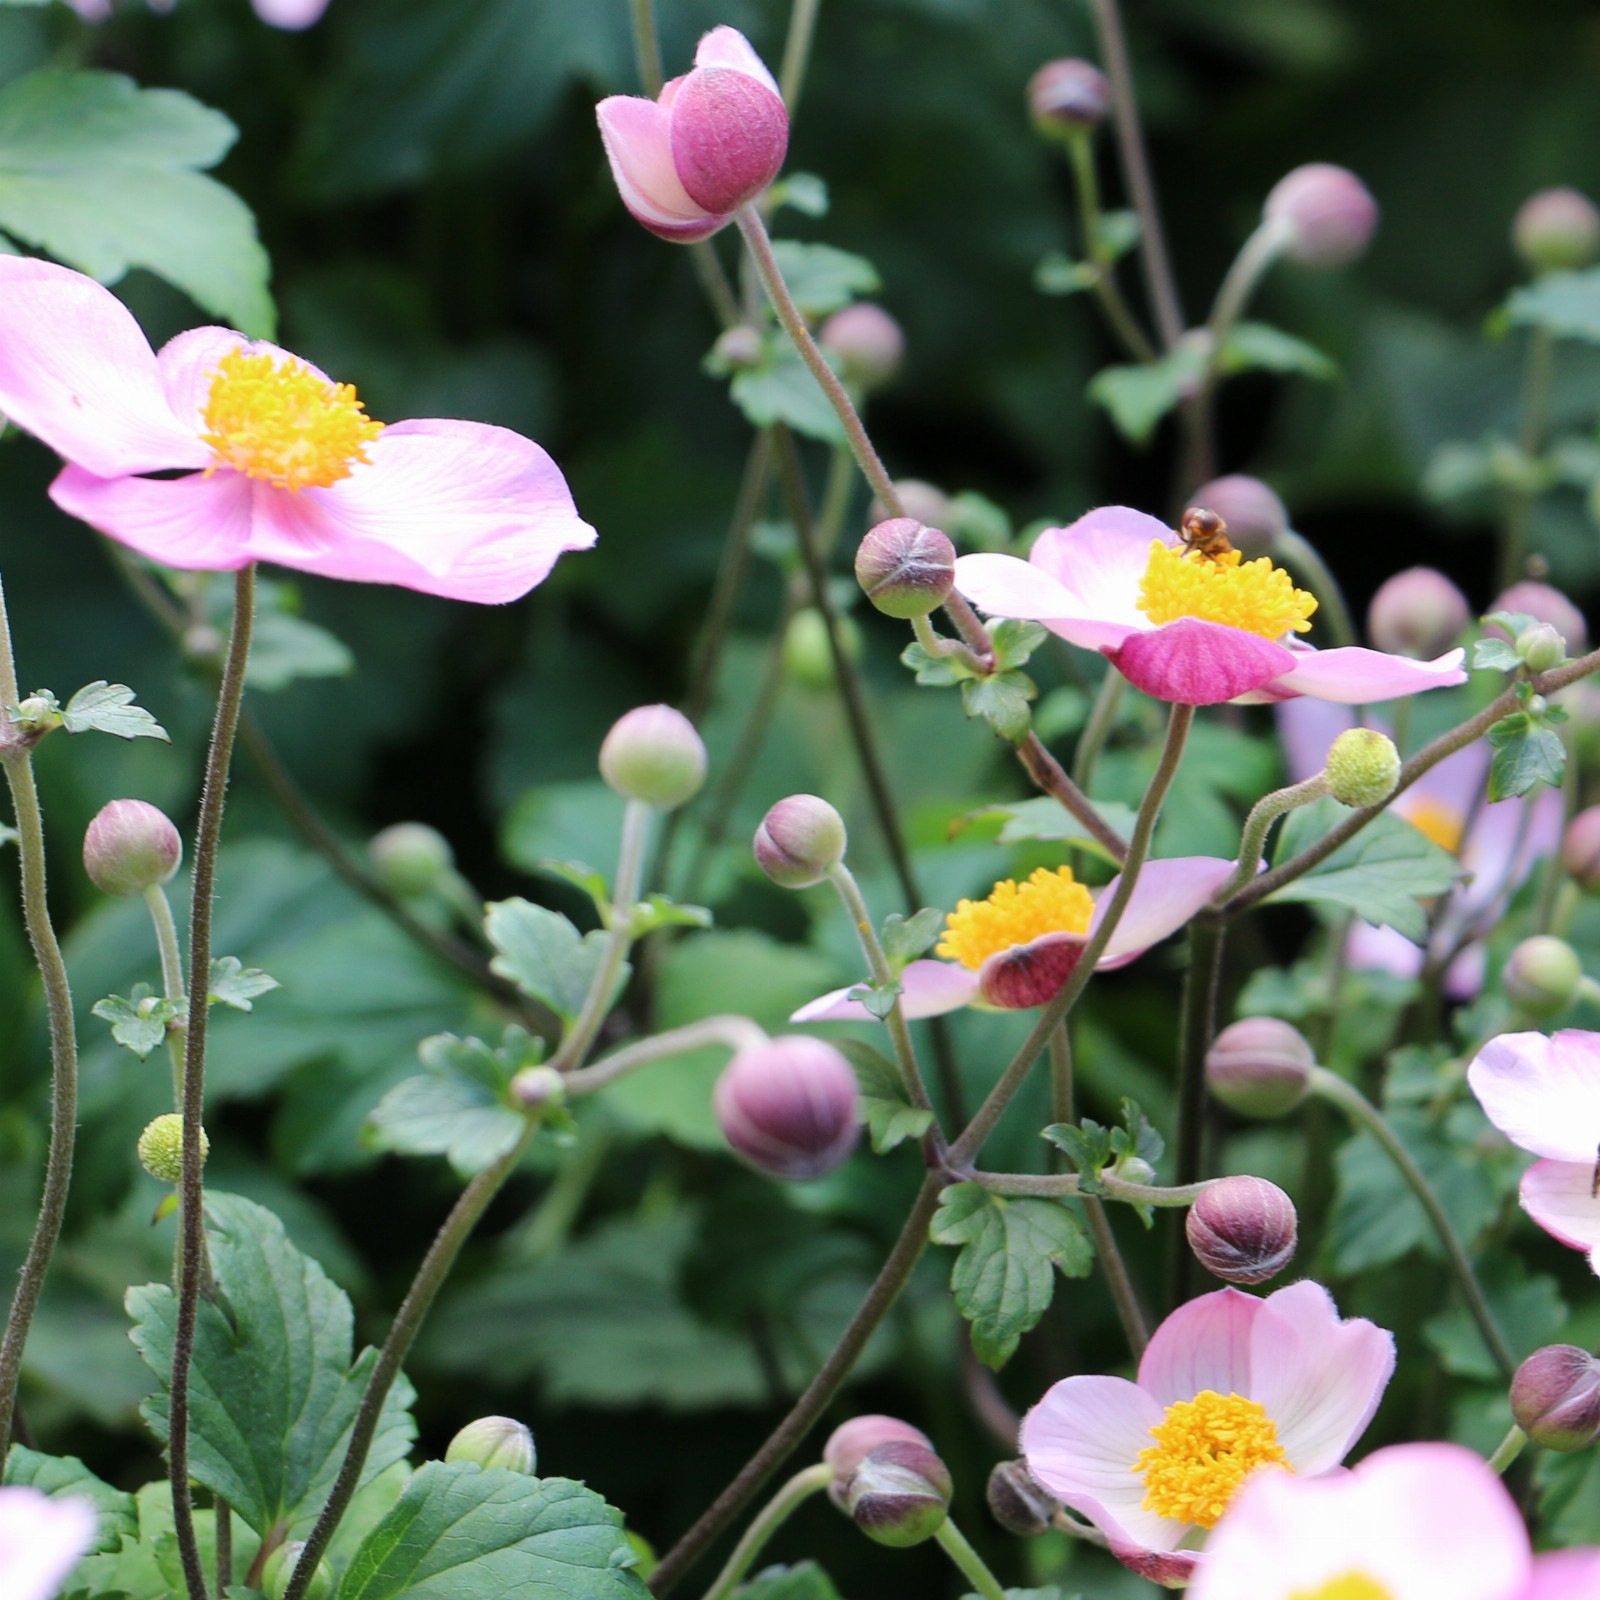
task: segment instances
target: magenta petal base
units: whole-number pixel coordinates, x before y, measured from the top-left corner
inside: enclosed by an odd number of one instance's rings
[[[1293,669],[1296,657],[1284,646],[1236,628],[1185,618],[1148,632],[1131,633],[1121,645],[1103,652],[1137,689],[1164,701],[1197,706],[1224,703],[1261,688]]]
[[[986,959],[978,972],[979,995],[990,1005],[1003,1009],[1024,1009],[1048,1003],[1058,993],[1079,963],[1086,941],[1082,935],[1052,934],[1012,947]]]

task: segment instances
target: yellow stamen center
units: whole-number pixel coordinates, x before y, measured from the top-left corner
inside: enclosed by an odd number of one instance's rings
[[[1285,1452],[1277,1441],[1275,1424],[1259,1403],[1231,1393],[1228,1397],[1206,1389],[1189,1401],[1177,1401],[1167,1408],[1165,1421],[1149,1431],[1157,1444],[1141,1451],[1133,1467],[1147,1485],[1142,1507],[1166,1518],[1206,1528],[1214,1527],[1242,1483],[1258,1469],[1269,1466],[1290,1470]],[[1334,1600],[1347,1600],[1335,1593]]]
[[[1274,640],[1291,631],[1305,633],[1318,604],[1314,596],[1295,587],[1288,574],[1264,556],[1245,563],[1239,550],[1227,550],[1214,557],[1154,540],[1140,588],[1139,608],[1157,625],[1188,617],[1230,626]]]
[[[1394,1600],[1392,1590],[1363,1573],[1353,1570],[1336,1577],[1315,1589],[1294,1591],[1287,1600]]]
[[[279,359],[235,348],[219,361],[202,414],[204,441],[217,453],[218,463],[287,490],[329,486],[349,476],[356,463],[367,463],[366,446],[379,436],[383,425],[367,417],[352,385],[329,382],[292,357]]]
[[[1452,854],[1458,852],[1464,832],[1465,819],[1459,811],[1445,803],[1430,796],[1422,796],[1406,807],[1403,812],[1404,818],[1431,840]]]
[[[984,901],[961,900],[948,919],[936,953],[976,971],[990,955],[1050,933],[1086,934],[1093,915],[1094,903],[1086,887],[1076,882],[1069,866],[1052,871],[1039,867],[1021,885],[1010,879],[999,882]]]

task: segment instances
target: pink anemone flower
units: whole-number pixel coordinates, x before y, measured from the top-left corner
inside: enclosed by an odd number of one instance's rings
[[[955,586],[974,606],[995,617],[1035,619],[1073,644],[1101,652],[1140,691],[1169,702],[1204,706],[1233,700],[1269,702],[1303,695],[1350,704],[1367,704],[1466,681],[1459,648],[1429,663],[1352,646],[1318,651],[1294,637],[1307,629],[1317,602],[1264,557],[1246,563],[1235,550],[1214,557],[1186,548],[1183,540],[1157,519],[1127,507],[1094,509],[1065,529],[1045,529],[1026,561],[992,552],[962,556],[955,565]]]
[[[1464,1600],[1591,1600],[1600,1593],[1600,1549],[1574,1550],[1534,1558],[1517,1506],[1494,1472],[1471,1450],[1448,1443],[1411,1443],[1378,1450],[1348,1472],[1309,1481],[1285,1474],[1264,1473],[1244,1487],[1210,1539],[1188,1594],[1192,1600]]]
[[[1536,1032],[1499,1035],[1483,1048],[1468,1068],[1468,1082],[1489,1120],[1517,1146],[1541,1158],[1522,1175],[1520,1203],[1535,1222],[1563,1243],[1588,1253],[1591,1267],[1600,1276],[1600,1034],[1567,1028],[1549,1036]]]
[[[0,1593],[8,1600],[48,1600],[57,1594],[66,1577],[93,1540],[97,1527],[97,1517],[89,1501],[73,1497],[51,1498],[30,1487],[16,1486],[0,1489]]]
[[[1078,1375],[1056,1383],[1022,1421],[1021,1442],[1028,1469],[1058,1500],[1099,1527],[1123,1564],[1160,1583],[1178,1584],[1194,1573],[1197,1544],[1223,1516],[1238,1489],[1257,1472],[1315,1478],[1334,1471],[1365,1430],[1394,1372],[1393,1336],[1364,1319],[1341,1320],[1325,1288],[1304,1280],[1260,1299],[1230,1287],[1189,1301],[1162,1322],[1140,1361],[1137,1383],[1113,1376]]]
[[[938,1016],[974,1003],[998,1009],[1023,1009],[1049,1002],[1070,976],[1117,888],[1118,878],[1093,895],[1064,866],[1053,872],[1040,867],[1021,885],[1006,879],[982,902],[963,900],[949,917],[937,951],[952,960],[921,959],[911,962],[900,975],[902,1012],[910,1019]],[[1147,862],[1096,970],[1111,970],[1127,964],[1189,922],[1235,869],[1235,863],[1210,856]],[[842,987],[806,1004],[791,1016],[793,1023],[872,1019],[872,1014]]]
[[[259,19],[276,28],[289,31],[299,31],[309,28],[319,21],[329,0],[252,0],[253,7]]]
[[[579,518],[561,471],[539,445],[506,429],[461,421],[416,420],[385,426],[368,418],[354,392],[279,348],[219,327],[200,327],[176,337],[155,355],[128,309],[92,279],[42,260],[0,256],[0,410],[67,459],[49,493],[59,507],[158,563],[184,569],[235,570],[259,560],[339,579],[387,583],[467,601],[510,602],[544,579],[561,552],[590,547],[596,532]]]

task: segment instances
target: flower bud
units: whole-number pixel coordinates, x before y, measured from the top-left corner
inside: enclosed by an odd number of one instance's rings
[[[1600,893],[1600,805],[1579,812],[1567,827],[1561,849],[1562,866],[1580,889],[1589,894]]]
[[[1302,1034],[1289,1023],[1275,1017],[1252,1017],[1233,1023],[1218,1034],[1206,1056],[1206,1078],[1211,1093],[1220,1103],[1243,1116],[1268,1119],[1289,1113],[1305,1098],[1316,1055]]]
[[[1490,608],[1490,612],[1520,613],[1533,617],[1537,622],[1549,624],[1566,640],[1568,648],[1573,654],[1583,654],[1587,648],[1587,624],[1583,613],[1568,597],[1550,585],[1530,579],[1522,581],[1510,587],[1496,599]]]
[[[1536,1017],[1554,1016],[1567,1008],[1576,999],[1583,976],[1579,956],[1568,943],[1552,936],[1539,935],[1524,940],[1514,948],[1502,971],[1502,986],[1507,997],[1523,1010]]]
[[[826,621],[819,610],[805,606],[791,618],[782,643],[782,657],[785,669],[792,680],[806,688],[816,690],[832,689],[836,681],[835,663]],[[836,621],[840,645],[847,659],[853,662],[860,658],[861,638],[859,629],[850,617],[839,617]]]
[[[1600,1363],[1583,1348],[1557,1344],[1537,1350],[1519,1366],[1510,1386],[1510,1401],[1514,1418],[1535,1445],[1569,1453],[1586,1447],[1600,1437]]]
[[[873,606],[885,614],[902,619],[927,615],[944,602],[954,586],[955,547],[944,533],[908,517],[883,521],[869,531],[858,549],[854,568],[857,580]]]
[[[384,829],[369,841],[368,853],[378,880],[392,894],[403,899],[419,897],[439,889],[454,868],[453,852],[447,840],[436,830],[424,823],[402,822]]]
[[[1292,1200],[1282,1189],[1264,1179],[1245,1175],[1222,1178],[1207,1186],[1189,1210],[1184,1228],[1191,1248],[1202,1265],[1214,1275],[1232,1283],[1255,1285],[1278,1275],[1292,1260],[1297,1245],[1297,1216]]]
[[[137,895],[174,877],[183,856],[182,841],[174,825],[159,809],[140,800],[123,799],[109,802],[94,817],[86,830],[83,854],[85,868],[92,882],[105,893],[121,897]]]
[[[1326,756],[1325,774],[1329,793],[1344,806],[1358,808],[1379,804],[1393,794],[1400,774],[1401,760],[1393,740],[1377,730],[1358,727],[1346,730],[1335,739]]]
[[[289,1541],[276,1548],[267,1558],[263,1566],[261,1577],[262,1589],[268,1600],[283,1600],[305,1547],[304,1541]],[[305,1600],[330,1600],[333,1592],[333,1574],[326,1561],[320,1561],[305,1594]]]
[[[754,836],[753,849],[757,862],[772,881],[785,888],[799,889],[820,883],[831,868],[843,861],[847,847],[847,836],[842,817],[831,804],[817,796],[804,794],[786,797],[770,808]]]
[[[1088,61],[1068,58],[1048,62],[1034,73],[1027,86],[1027,104],[1036,130],[1044,137],[1055,140],[1068,139],[1096,126],[1104,119],[1111,100],[1110,84],[1104,73]]]
[[[764,343],[760,331],[747,323],[740,323],[725,330],[719,337],[713,347],[712,355],[717,365],[730,371],[746,370],[760,365],[764,354]]]
[[[998,1462],[991,1472],[987,1486],[987,1499],[990,1511],[996,1522],[1006,1531],[1020,1537],[1038,1537],[1051,1530],[1051,1519],[1062,1507],[1028,1470],[1024,1460]]]
[[[167,1113],[154,1118],[142,1132],[137,1143],[138,1158],[148,1173],[163,1183],[178,1185],[182,1180],[183,1117],[175,1113]],[[202,1166],[209,1155],[209,1142],[202,1127],[200,1142]]]
[[[863,1458],[878,1446],[891,1442],[911,1442],[932,1450],[931,1441],[918,1429],[896,1418],[881,1414],[867,1414],[853,1418],[836,1428],[825,1445],[822,1458],[834,1475],[827,1491],[837,1506],[845,1510],[849,1481]]]
[[[1224,520],[1230,542],[1250,560],[1270,553],[1278,537],[1289,530],[1289,516],[1282,500],[1267,484],[1256,478],[1239,473],[1212,480],[1190,497],[1194,505],[1213,511]]]
[[[532,1065],[518,1071],[513,1077],[509,1086],[512,1097],[521,1105],[530,1110],[550,1107],[564,1103],[566,1096],[566,1084],[563,1075],[556,1068],[546,1065]]]
[[[1513,221],[1512,240],[1517,254],[1527,266],[1539,273],[1586,268],[1600,259],[1600,213],[1588,198],[1571,187],[1556,187],[1538,192],[1523,203]]]
[[[1536,674],[1550,671],[1559,666],[1567,659],[1566,640],[1550,623],[1538,622],[1522,630],[1515,642],[1516,653],[1530,672]]]
[[[1470,613],[1465,597],[1447,577],[1431,568],[1416,567],[1392,576],[1376,591],[1368,612],[1368,633],[1375,647],[1385,652],[1429,660],[1451,647],[1468,623]]]
[[[531,1431],[521,1422],[501,1416],[488,1416],[474,1421],[458,1431],[447,1447],[444,1458],[445,1462],[472,1461],[485,1468],[499,1468],[525,1475],[534,1475],[537,1461],[535,1442]]]
[[[953,1487],[946,1465],[928,1445],[906,1439],[881,1444],[864,1456],[851,1477],[846,1493],[846,1508],[859,1529],[878,1542],[898,1549],[913,1546],[931,1538],[945,1521]]]
[[[896,376],[904,360],[905,336],[898,322],[880,307],[869,302],[859,302],[834,313],[821,327],[817,338],[821,347],[838,361],[840,373],[845,382],[863,391],[881,388]]]
[[[899,512],[892,511],[875,496],[870,504],[868,516],[869,527],[898,515],[903,515],[932,527],[944,527],[950,514],[951,504],[949,496],[936,486],[922,480],[908,479],[895,480],[894,486],[901,508]]]
[[[714,1108],[728,1143],[756,1169],[783,1178],[815,1178],[839,1164],[854,1147],[858,1134],[858,1092],[854,1072],[843,1054],[819,1039],[796,1035],[778,1038],[736,1053],[715,1085]]]
[[[1344,168],[1325,163],[1313,163],[1291,170],[1269,193],[1264,208],[1265,219],[1286,225],[1290,237],[1284,253],[1290,258],[1312,268],[1334,268],[1348,264],[1365,252],[1376,226],[1379,212],[1375,201],[1360,179]]]
[[[767,188],[783,167],[789,135],[787,111],[781,99],[761,81],[746,72],[715,66],[696,68],[680,82],[670,104],[670,150],[678,178],[691,200],[712,214],[726,215]]]
[[[687,718],[667,705],[637,707],[618,720],[605,737],[599,755],[599,769],[608,786],[627,799],[640,801],[667,811],[685,803],[699,791],[705,778],[708,757],[701,738]]]

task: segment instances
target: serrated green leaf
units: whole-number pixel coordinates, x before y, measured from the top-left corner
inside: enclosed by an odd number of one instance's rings
[[[588,897],[603,921],[610,917],[609,885],[604,875],[584,862],[559,860],[545,856],[532,863],[532,869],[543,875],[568,883]]]
[[[663,927],[689,927],[703,929],[711,927],[714,920],[712,912],[708,908],[696,905],[678,904],[662,893],[652,893],[648,899],[634,906],[630,921],[631,932],[636,939]]]
[[[737,1591],[737,1600],[840,1600],[838,1591],[828,1574],[814,1562],[806,1561],[787,1567],[772,1567],[758,1573]]]
[[[1480,1270],[1480,1281],[1492,1318],[1515,1356],[1522,1356],[1553,1342],[1570,1314],[1555,1278],[1547,1274],[1530,1275],[1515,1261],[1508,1266],[1497,1262]],[[1458,1376],[1493,1383],[1501,1373],[1476,1324],[1464,1306],[1459,1303],[1430,1317],[1423,1325],[1424,1336],[1446,1370]]]
[[[581,1008],[601,958],[608,935],[597,930],[585,936],[562,914],[519,898],[489,904],[484,931],[497,953],[491,964],[495,972],[517,984],[524,993],[549,1005],[565,1021],[571,1022]]]
[[[1103,1188],[1101,1173],[1114,1160],[1113,1131],[1086,1117],[1081,1124],[1051,1124],[1042,1130],[1043,1136],[1065,1153],[1077,1169],[1083,1193],[1099,1193]]]
[[[842,1039],[836,1042],[855,1070],[860,1094],[860,1109],[875,1151],[881,1155],[908,1139],[919,1139],[933,1123],[933,1111],[912,1106],[906,1098],[900,1074],[894,1062],[870,1045],[855,1039]]]
[[[253,625],[246,683],[250,689],[273,693],[298,680],[346,676],[354,670],[355,657],[348,647],[325,628],[283,610],[259,610]]]
[[[730,384],[730,396],[752,425],[761,429],[782,423],[811,438],[833,444],[844,443],[844,433],[837,414],[821,387],[790,341],[782,334],[772,333],[765,340],[763,360],[756,366],[736,372]]]
[[[1517,671],[1521,666],[1522,662],[1514,647],[1509,641],[1496,637],[1488,637],[1474,642],[1473,670]]]
[[[138,1524],[133,1496],[102,1481],[76,1457],[54,1457],[13,1443],[5,1460],[3,1481],[6,1486],[28,1486],[52,1498],[67,1497],[88,1501],[95,1509],[99,1523],[89,1554],[115,1551],[124,1537],[136,1537]]]
[[[1323,352],[1284,331],[1263,323],[1246,321],[1237,324],[1231,329],[1218,357],[1218,370],[1226,375],[1253,369],[1281,373],[1297,373],[1325,381],[1337,376],[1338,366]]]
[[[1205,352],[1196,341],[1183,344],[1153,363],[1134,365],[1113,365],[1100,370],[1086,388],[1089,399],[1107,411],[1121,434],[1136,446],[1148,443],[1161,419],[1194,389],[1205,369]]]
[[[1504,308],[1505,320],[1512,324],[1541,327],[1558,337],[1600,342],[1600,267],[1580,272],[1558,272],[1545,275],[1533,283],[1519,287],[1511,294]]]
[[[1114,865],[1120,865],[1069,811],[1052,797],[1040,796],[1021,801],[990,806],[973,813],[972,817],[999,816],[1006,818],[998,838],[1001,845],[1033,840],[1060,840],[1089,849]],[[1132,808],[1115,801],[1093,801],[1094,809],[1113,832],[1124,838],[1131,837],[1137,816]]]
[[[1488,799],[1495,802],[1524,795],[1541,782],[1557,789],[1564,780],[1567,752],[1561,737],[1541,719],[1518,711],[1502,719],[1489,729],[1488,738],[1494,749],[1488,780]]]
[[[843,308],[860,296],[875,293],[881,286],[879,275],[871,263],[860,257],[826,244],[777,239],[773,244],[773,251],[795,305],[808,317],[821,317]]]
[[[864,983],[853,986],[847,992],[847,998],[859,1004],[881,1021],[888,1017],[903,990],[898,980],[881,985]]]
[[[1017,619],[1007,619],[995,624],[991,631],[996,667],[1001,670],[1025,666],[1032,654],[1050,635],[1048,630],[1040,623]]]
[[[1052,1300],[1055,1269],[1067,1276],[1084,1276],[1092,1269],[1093,1251],[1077,1216],[1056,1200],[998,1197],[975,1183],[960,1183],[945,1190],[929,1234],[936,1243],[961,1247],[952,1270],[951,1284],[957,1307],[970,1324],[973,1350],[985,1364],[998,1369],[1015,1351],[1021,1335],[1036,1324]]]
[[[227,956],[213,960],[209,990],[210,1000],[244,1012],[252,1011],[254,1000],[283,986],[277,980],[259,968],[245,968],[237,957]]]
[[[901,652],[900,661],[915,673],[917,684],[925,686],[946,687],[972,679],[976,675],[971,667],[955,656],[929,653],[920,643],[914,641]]]
[[[134,704],[134,691],[126,686],[99,680],[78,690],[61,711],[62,724],[69,733],[100,731],[125,739],[148,737],[170,742],[168,734],[147,709]]]
[[[939,936],[946,914],[938,908],[923,908],[908,918],[898,913],[889,913],[880,932],[880,941],[887,959],[896,972],[925,953]]]
[[[1007,671],[989,677],[970,679],[962,683],[963,706],[969,718],[983,717],[999,736],[1014,744],[1019,743],[1026,737],[1030,724],[1029,704],[1037,695],[1037,688],[1028,676],[1018,671]]]
[[[175,1003],[154,995],[149,985],[136,985],[129,996],[111,995],[95,1003],[91,1014],[110,1023],[113,1039],[140,1059],[145,1059],[165,1041],[169,1023],[179,1015],[181,1009]]]
[[[779,206],[788,205],[808,216],[821,217],[827,214],[830,204],[828,187],[824,179],[814,173],[796,172],[787,174],[770,187],[764,199],[775,211]]]

